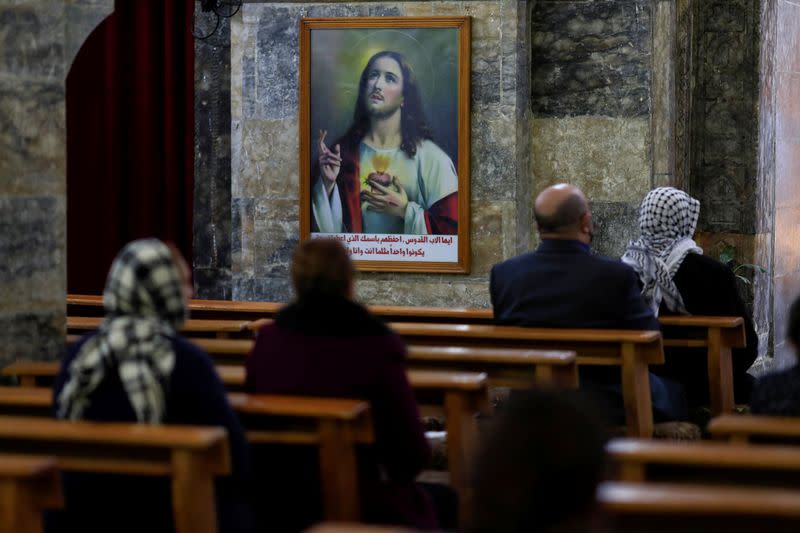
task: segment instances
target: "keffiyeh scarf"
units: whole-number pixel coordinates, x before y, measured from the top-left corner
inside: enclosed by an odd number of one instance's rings
[[[637,240],[629,242],[622,260],[637,272],[643,284],[642,295],[657,317],[662,300],[671,311],[687,315],[683,300],[673,281],[674,276],[687,254],[692,253],[703,254],[702,250],[692,238],[698,222],[700,203],[683,191],[670,187],[662,187],[650,191],[642,202],[639,221],[641,235]]]
[[[185,319],[186,307],[182,292],[181,274],[169,248],[158,239],[145,239],[129,243],[115,258],[108,276],[103,298],[106,316],[96,334],[85,342],[68,369],[69,375],[59,397],[59,418],[79,420],[89,403],[89,396],[105,378],[107,372],[116,371],[139,422],[154,424],[162,421],[165,413],[165,391],[175,363],[175,356],[171,339]]]

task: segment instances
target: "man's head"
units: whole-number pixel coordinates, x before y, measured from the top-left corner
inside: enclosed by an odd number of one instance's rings
[[[565,239],[578,240],[587,244],[591,242],[593,235],[593,227],[591,214],[585,196],[577,187],[567,184],[557,184],[545,189],[537,196],[534,206],[534,214],[541,239]]]
[[[311,239],[300,244],[294,254],[291,269],[291,277],[295,291],[299,299],[316,294],[352,298],[353,286],[354,268],[346,248],[337,241],[326,239]]]
[[[587,531],[595,509],[595,490],[604,475],[606,463],[605,448],[606,437],[602,412],[596,410],[596,403],[578,391],[559,391],[531,390],[515,391],[507,405],[497,413],[477,456],[473,471],[474,494],[470,520],[466,530],[471,533],[496,532],[523,532]]]
[[[358,97],[352,124],[345,137],[357,144],[369,130],[372,120],[386,118],[399,110],[401,114],[401,133],[402,139],[401,148],[410,158],[416,154],[417,145],[424,139],[430,138],[430,132],[425,115],[419,87],[415,73],[402,54],[392,51],[382,51],[372,55],[360,76]]]

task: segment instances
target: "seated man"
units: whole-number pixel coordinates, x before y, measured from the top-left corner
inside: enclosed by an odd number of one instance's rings
[[[642,298],[636,273],[621,262],[591,254],[590,244],[593,236],[592,217],[585,196],[578,188],[563,183],[543,190],[535,200],[534,211],[541,242],[537,250],[510,259],[493,267],[490,280],[490,293],[497,324],[536,327],[660,330],[659,323]],[[685,418],[685,402],[681,387],[651,375],[650,380],[655,421],[680,420]],[[611,367],[580,367],[581,382],[608,396],[610,407],[617,418],[623,413],[619,369]]]

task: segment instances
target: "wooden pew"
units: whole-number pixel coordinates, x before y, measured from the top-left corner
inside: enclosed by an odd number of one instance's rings
[[[746,341],[742,317],[689,316],[662,316],[658,319],[663,327],[664,347],[706,348],[711,408],[713,415],[733,413],[734,405],[731,363],[731,349],[745,347]],[[389,322],[409,322],[475,324],[493,324],[493,313],[491,309],[466,308],[448,308],[376,305],[368,307],[372,312]],[[218,300],[191,300],[190,307],[193,318],[202,318],[255,320],[261,318],[272,318],[284,304],[277,302],[237,302]],[[101,296],[81,295],[68,295],[68,314],[102,313],[102,300]]]
[[[415,322],[458,323],[493,323],[493,314],[491,309],[461,308],[374,305],[369,307],[370,311],[390,322],[410,321]],[[286,304],[282,302],[263,302],[191,299],[189,306],[191,319],[257,320],[263,318],[273,318]],[[104,312],[101,295],[89,295],[67,294],[67,314],[73,316],[103,316]]]
[[[226,433],[223,428],[188,426],[155,426],[119,423],[70,422],[37,417],[0,416],[0,447],[3,451],[23,454],[30,450],[55,457],[59,470],[70,471],[140,475],[167,476],[172,479],[172,498],[176,533],[215,533],[217,529],[213,477],[230,473],[230,460]]]
[[[252,336],[247,327],[250,322],[239,320],[223,320],[189,319],[182,325],[181,332],[192,337],[203,337],[214,336],[220,339],[226,339],[232,337],[243,337],[248,338]],[[82,334],[97,329],[104,318],[102,317],[66,316],[66,325],[68,334]]]
[[[652,408],[648,375],[648,365],[663,363],[663,352],[660,333],[655,331],[573,329],[528,328],[504,326],[407,323],[395,323],[390,326],[411,346],[449,346],[479,348],[494,348],[557,350],[577,352],[577,364],[621,366],[621,378],[625,406],[627,433],[632,436],[651,437],[653,429]]]
[[[728,439],[730,442],[744,444],[752,440],[797,444],[800,443],[800,418],[794,417],[781,417],[750,415],[724,415],[713,418],[707,429],[714,437]]]
[[[19,533],[41,533],[43,529],[43,511],[50,509],[62,508],[63,504],[61,481],[54,458],[37,456],[0,454],[0,531]]]
[[[319,449],[323,502],[326,520],[360,520],[360,515],[356,460],[356,445],[361,444],[371,444],[374,440],[369,404],[359,400],[294,396],[252,395],[241,393],[229,393],[228,398],[233,408],[242,416],[252,416],[258,420],[268,417],[271,422],[288,422],[288,429],[279,428],[274,430],[252,429],[247,432],[248,440],[253,443],[300,445],[316,445]],[[31,417],[48,418],[52,415],[52,391],[46,388],[0,387],[0,414],[24,414]]]
[[[346,523],[323,522],[305,530],[305,533],[413,533],[415,530],[397,526],[388,526],[372,524]]]
[[[706,486],[676,484],[607,482],[600,484],[597,491],[597,500],[603,512],[611,521],[609,530],[622,533],[633,532],[685,532],[748,533],[800,531],[800,491],[777,489],[704,485]]]
[[[395,323],[390,326],[411,346],[445,346],[466,348],[569,350],[578,352],[577,364],[612,365],[621,366],[622,384],[628,434],[632,436],[652,437],[652,408],[648,375],[648,365],[663,363],[663,351],[660,333],[655,331],[576,329],[528,328],[504,326],[419,323]],[[246,326],[252,330],[257,330],[264,321],[257,321]],[[84,323],[88,325],[90,321],[84,317]],[[560,354],[556,359],[563,359]],[[409,358],[414,358],[411,352]]]
[[[478,373],[419,370],[408,370],[408,379],[417,394],[421,404],[431,404],[443,406],[448,428],[447,453],[451,484],[459,493],[461,503],[466,506],[469,500],[468,468],[478,444],[477,413],[489,411],[487,395],[488,382],[486,374]],[[18,361],[2,368],[2,375],[17,376],[22,387],[15,393],[0,396],[0,409],[16,409],[17,414],[36,414],[41,411],[44,393],[29,389],[37,385],[50,384],[58,372],[59,361]],[[245,380],[245,370],[243,366],[217,365],[216,368],[223,382],[230,389],[241,389]],[[231,395],[235,401],[244,402],[241,396]]]
[[[706,348],[711,410],[714,415],[732,413],[735,405],[733,391],[732,362],[731,349],[746,347],[746,338],[743,319],[739,317],[682,316],[663,316],[658,319],[663,327],[664,347],[695,348]]]
[[[731,483],[764,486],[800,488],[800,448],[776,445],[740,446],[717,442],[698,442],[688,443],[634,439],[616,439],[609,442],[606,449],[611,463],[615,468],[619,480],[632,482],[655,481],[707,484],[722,484]]]

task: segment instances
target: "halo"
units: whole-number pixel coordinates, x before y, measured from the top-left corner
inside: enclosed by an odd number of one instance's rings
[[[434,97],[436,88],[436,76],[432,60],[427,49],[421,44],[417,38],[408,33],[414,29],[401,30],[397,29],[376,29],[368,32],[351,46],[349,51],[353,56],[358,57],[358,72],[362,72],[371,57],[379,52],[388,50],[398,52],[404,56],[413,69],[423,94],[423,101]],[[363,43],[368,40],[367,45]]]

